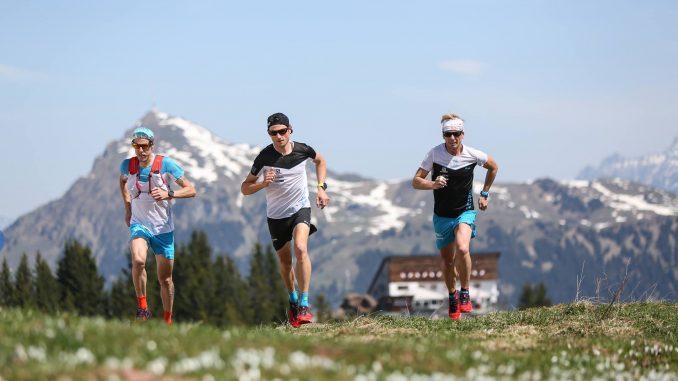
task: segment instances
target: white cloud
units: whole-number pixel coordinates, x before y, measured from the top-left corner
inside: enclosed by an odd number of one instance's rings
[[[49,76],[43,73],[36,71],[0,64],[0,80],[6,80],[16,82],[30,82],[48,80],[51,78]]]
[[[438,68],[442,69],[442,70],[458,74],[468,75],[473,76],[481,74],[487,66],[486,64],[479,61],[472,60],[466,59],[449,59],[438,62]]]

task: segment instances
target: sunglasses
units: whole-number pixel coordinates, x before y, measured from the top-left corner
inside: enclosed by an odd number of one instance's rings
[[[447,131],[442,134],[446,137],[452,137],[450,136],[458,137],[462,135],[464,133],[460,131]]]
[[[137,150],[139,150],[140,149],[145,151],[149,149],[153,145],[152,143],[146,144],[142,144],[132,143],[133,148]]]
[[[269,130],[268,133],[270,136],[274,136],[278,135],[283,136],[291,129],[288,127],[285,128],[277,130]]]

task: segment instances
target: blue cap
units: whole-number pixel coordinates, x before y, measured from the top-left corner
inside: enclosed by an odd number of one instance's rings
[[[132,136],[132,141],[133,141],[138,138],[147,139],[152,142],[154,138],[154,134],[150,129],[143,127],[139,127],[134,130]]]

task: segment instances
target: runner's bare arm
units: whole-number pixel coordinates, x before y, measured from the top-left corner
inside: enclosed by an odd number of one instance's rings
[[[171,198],[190,198],[195,197],[197,193],[194,186],[192,184],[187,178],[182,176],[182,177],[176,180],[176,184],[180,186],[180,188],[176,190]],[[169,192],[160,188],[154,188],[151,192],[151,194],[157,201],[170,199]]]
[[[321,154],[316,152],[316,156],[313,160],[316,167],[316,171],[317,179],[319,185],[325,182],[326,178],[326,161]],[[326,193],[325,189],[317,185],[317,191],[316,206],[322,209],[329,204],[330,200]]]
[[[487,171],[483,189],[484,191],[489,192],[490,189],[497,174],[498,170],[498,165],[494,159],[488,154],[488,161],[482,166],[487,169]]]
[[[258,183],[257,182],[258,177],[253,175],[250,173],[241,185],[241,192],[245,195],[251,195],[268,186],[272,183],[275,177],[275,171],[272,169],[270,169],[265,172],[264,182]]]
[[[197,192],[193,184],[184,176],[183,176],[175,181],[178,186],[182,187],[174,192],[174,198],[191,198],[196,196]]]
[[[433,190],[441,188],[445,186],[447,181],[444,177],[440,176],[439,178],[434,181],[428,180],[426,178],[430,172],[423,169],[424,168],[419,168],[416,173],[412,181],[412,185],[414,189],[425,190]]]
[[[131,215],[131,196],[127,188],[128,177],[121,175],[119,181],[121,195],[124,203],[125,209],[125,221],[128,226],[130,225]]]
[[[494,159],[488,154],[488,161],[482,166],[487,169],[487,171],[483,188],[483,192],[489,192],[498,171],[498,165]],[[482,211],[486,209],[488,205],[488,198],[483,197],[479,197],[478,202],[479,207]]]

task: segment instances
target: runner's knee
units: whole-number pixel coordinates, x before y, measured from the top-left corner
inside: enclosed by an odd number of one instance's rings
[[[299,260],[304,260],[307,256],[308,252],[307,247],[307,245],[297,244],[295,242],[294,249],[294,254],[298,261]]]
[[[134,256],[132,260],[132,264],[134,268],[144,269],[145,267],[145,259],[137,256]]]
[[[456,250],[457,255],[461,255],[463,257],[467,255],[469,255],[470,252],[468,244],[463,244],[457,243],[455,248]]]
[[[161,287],[166,288],[172,287],[173,282],[171,274],[170,276],[163,277],[159,277],[158,281],[159,281]]]
[[[279,261],[282,268],[287,269],[291,268],[293,263],[292,258],[291,256],[287,257],[279,257]]]

